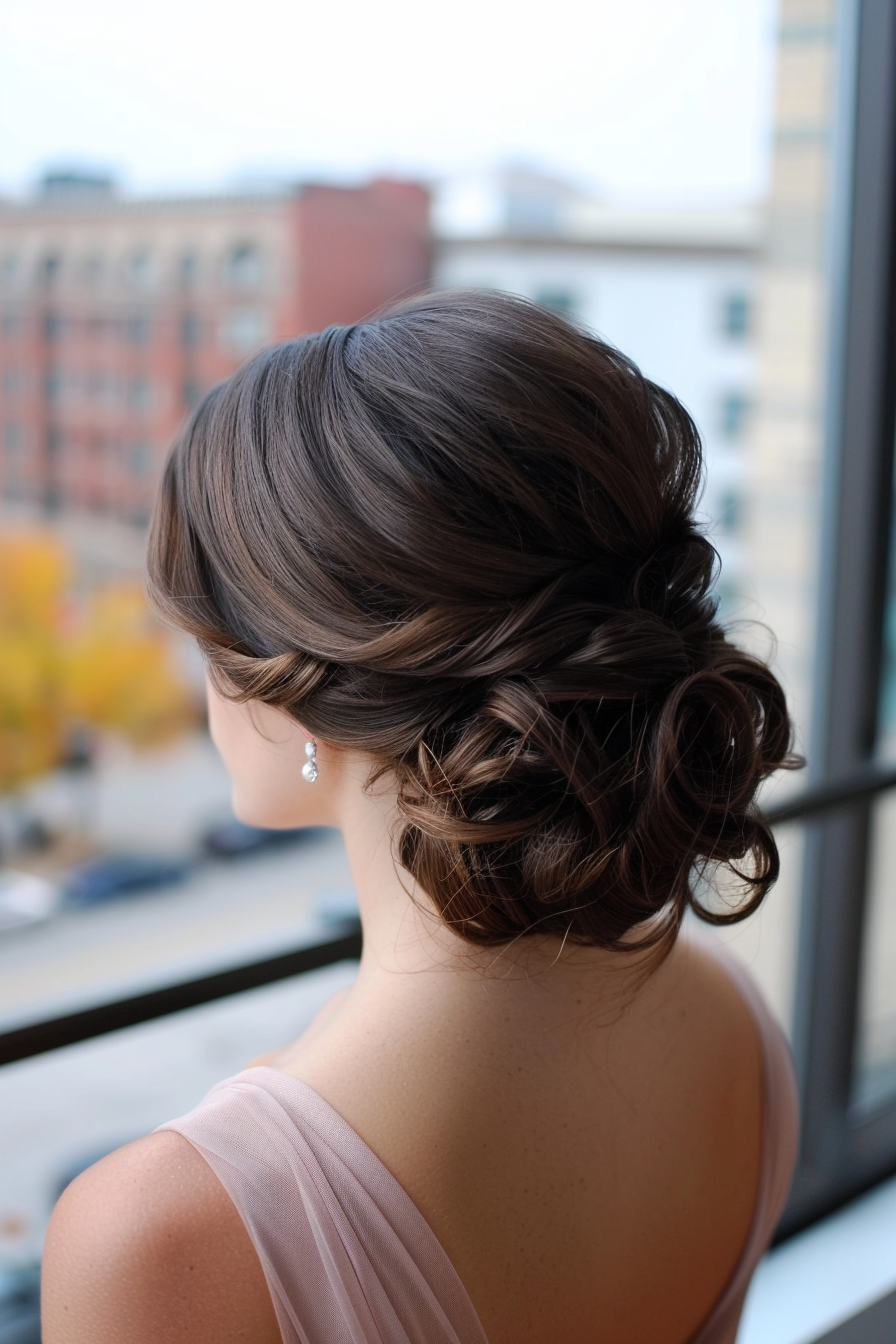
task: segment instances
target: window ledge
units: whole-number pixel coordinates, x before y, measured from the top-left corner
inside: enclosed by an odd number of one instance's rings
[[[846,1206],[842,1210],[769,1252],[758,1268],[748,1296],[737,1344],[868,1344],[896,1336],[896,1177]],[[882,1323],[892,1317],[889,1328]]]

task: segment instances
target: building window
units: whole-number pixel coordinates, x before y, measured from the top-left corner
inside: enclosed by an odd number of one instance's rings
[[[150,288],[154,282],[155,276],[155,268],[153,258],[148,250],[142,249],[136,252],[130,257],[128,265],[128,277],[131,284],[136,287],[143,289]]]
[[[180,324],[180,341],[183,349],[194,349],[200,347],[202,332],[200,316],[193,312],[186,312],[181,315]]]
[[[257,247],[251,244],[242,244],[233,248],[230,253],[227,266],[227,277],[231,287],[239,289],[250,289],[257,288],[261,282],[262,274],[262,264],[260,252]]]
[[[133,379],[129,388],[128,400],[131,408],[140,414],[146,414],[151,411],[153,403],[153,387],[149,378],[141,375]]]
[[[719,497],[718,510],[718,521],[721,532],[728,535],[734,535],[740,531],[743,523],[743,496],[739,491],[730,488],[723,491]]]
[[[60,277],[62,268],[62,260],[59,254],[54,254],[45,255],[41,261],[39,269],[39,274],[43,283],[48,286],[55,284]]]
[[[262,311],[246,309],[234,312],[223,321],[221,333],[222,344],[225,349],[243,355],[258,348],[268,339],[268,323],[266,315]]]
[[[13,253],[7,253],[0,261],[0,283],[4,289],[11,289],[15,288],[20,278],[21,266],[19,257]]]
[[[201,398],[202,392],[200,385],[195,380],[186,380],[182,386],[182,400],[185,410],[189,412],[197,405]]]
[[[569,289],[559,287],[548,287],[535,291],[532,299],[541,306],[549,308],[563,316],[572,316],[577,312],[577,306],[575,296]]]
[[[725,395],[722,400],[720,411],[720,429],[723,436],[730,440],[737,440],[743,437],[749,415],[750,403],[747,396],[739,392],[733,392]]]
[[[11,366],[5,368],[3,372],[3,388],[5,396],[11,398],[15,398],[20,394],[22,386],[22,379],[20,369]]]
[[[12,338],[21,334],[22,328],[21,316],[18,312],[11,310],[4,310],[0,319],[0,328],[4,337],[8,338]]]
[[[49,311],[44,314],[43,321],[43,332],[46,342],[53,344],[60,342],[64,336],[65,326],[63,317],[58,312]]]
[[[749,296],[744,291],[737,291],[727,294],[722,301],[722,330],[726,336],[736,339],[742,339],[750,335],[751,305]]]
[[[151,338],[151,321],[147,315],[142,314],[132,316],[128,319],[126,328],[128,341],[132,346],[143,347],[149,345]]]
[[[59,404],[63,398],[63,381],[61,373],[57,370],[51,370],[46,373],[44,386],[46,400],[51,404]]]
[[[125,399],[125,390],[122,376],[115,372],[109,372],[101,376],[102,397],[106,405],[110,407],[116,407],[122,405]]]
[[[199,260],[197,254],[191,250],[181,256],[179,263],[179,276],[181,284],[185,287],[190,287],[197,280],[199,269]]]
[[[91,287],[96,287],[102,282],[105,266],[103,255],[96,253],[91,253],[86,258],[83,265],[83,273],[86,283]]]
[[[128,455],[129,472],[132,477],[139,480],[145,480],[151,476],[154,463],[154,457],[151,446],[143,441],[132,446]]]
[[[20,455],[25,445],[25,435],[23,426],[19,423],[10,421],[4,425],[4,448],[7,455],[11,457]]]

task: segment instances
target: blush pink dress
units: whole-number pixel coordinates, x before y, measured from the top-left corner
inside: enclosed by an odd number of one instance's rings
[[[307,1084],[270,1066],[254,1066],[216,1085],[191,1113],[158,1127],[182,1133],[206,1159],[237,1208],[261,1260],[285,1344],[487,1344],[486,1336],[469,1296],[435,1234],[402,1186],[344,1118]],[[761,1039],[764,1061],[764,1128],[760,1185],[751,1227],[737,1268],[691,1344],[733,1344],[750,1278],[770,1241],[788,1193],[796,1155],[797,1106],[792,1064],[786,1042],[748,975],[728,956],[721,957],[751,1010]],[[595,1321],[595,1340],[601,1339],[600,1321]]]

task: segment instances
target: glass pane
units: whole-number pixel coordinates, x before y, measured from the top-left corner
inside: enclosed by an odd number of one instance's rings
[[[51,1208],[65,1181],[99,1157],[193,1107],[213,1084],[245,1067],[253,1057],[283,1046],[303,1031],[328,998],[353,981],[357,963],[345,962],[254,991],[0,1069],[0,1265],[15,1268],[25,1284],[29,1268],[39,1262],[44,1231]],[[0,1293],[0,1339],[13,1338],[2,1333],[4,1302]]]
[[[728,950],[743,963],[762,990],[767,1002],[788,1036],[792,1030],[793,1008],[794,970],[796,956],[803,861],[803,827],[793,824],[779,827],[775,831],[781,862],[779,879],[757,912],[742,923],[728,927],[713,927],[712,932]]]
[[[339,53],[340,102],[300,166],[317,187],[297,193],[296,124],[264,113],[280,59],[291,69],[289,40],[243,74],[240,123],[207,121],[196,138],[164,131],[158,90],[176,81],[179,55],[164,44],[116,91],[115,63],[84,41],[73,8],[53,0],[55,56],[47,47],[47,8],[19,6],[0,53],[0,97],[14,106],[21,147],[0,164],[0,637],[0,863],[15,872],[0,899],[0,1015],[18,1019],[292,942],[317,917],[351,908],[351,877],[335,836],[309,837],[283,849],[233,828],[227,779],[202,729],[200,670],[194,656],[151,625],[139,594],[147,518],[168,444],[184,414],[260,342],[362,317],[379,303],[428,283],[494,286],[525,294],[614,341],[687,404],[705,441],[708,472],[701,514],[722,558],[719,594],[725,619],[766,620],[779,639],[776,663],[803,729],[811,701],[826,296],[825,243],[831,116],[834,0],[662,1],[582,8],[568,0],[539,23],[509,22],[503,6],[478,5],[441,32],[440,60],[404,60],[400,44],[411,30],[391,0],[347,26],[335,9],[316,7],[316,50]],[[782,1019],[790,1019],[800,840],[782,831],[785,875],[755,922],[723,935],[755,969]],[[45,171],[71,143],[83,144],[86,162],[123,164],[133,193],[93,169]],[[74,126],[93,83],[130,110],[127,117]],[[331,106],[332,69],[324,59],[308,71],[302,106]],[[199,31],[205,11],[183,0],[177,22]],[[768,653],[765,632],[749,625],[734,634]],[[177,183],[177,191],[144,211],[133,204]],[[370,70],[395,71],[370,99]],[[145,865],[141,890],[121,878]],[[538,101],[522,70],[539,70]],[[244,173],[263,142],[266,162]],[[791,775],[766,794],[801,786]],[[383,164],[405,182],[382,181]]]
[[[330,921],[358,912],[341,837],[336,832],[324,831],[271,847],[257,856],[212,858],[177,882],[63,910],[52,917],[5,931],[0,939],[0,1027],[62,1013],[95,1000],[138,991],[179,976],[186,978],[254,959],[303,943]]]
[[[863,946],[854,1099],[861,1108],[872,1108],[878,1104],[896,1099],[896,887],[893,882],[896,869],[896,792],[890,791],[877,800],[873,809],[868,874],[868,903]]]
[[[788,691],[804,749],[811,707],[815,628],[820,472],[824,427],[819,409],[824,403],[828,284],[825,244],[829,207],[832,132],[835,4],[830,0],[782,0],[779,13],[777,91],[770,191],[757,285],[754,400],[745,463],[745,591],[752,600],[743,613],[767,622],[777,641],[776,667]],[[788,789],[801,787],[799,777],[788,776],[781,783]]]

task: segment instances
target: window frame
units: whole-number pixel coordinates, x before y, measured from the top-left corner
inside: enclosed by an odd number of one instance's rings
[[[793,1040],[802,1104],[802,1150],[793,1190],[776,1238],[781,1241],[896,1172],[896,1096],[870,1114],[859,1113],[852,1100],[863,935],[868,905],[867,881],[872,809],[885,790],[896,788],[896,767],[874,759],[888,567],[896,429],[896,8],[886,0],[839,0],[836,33],[837,85],[828,256],[830,297],[819,565],[818,625],[808,778],[802,792],[768,812],[773,823],[802,822],[806,835],[796,975]],[[360,955],[360,925],[353,921],[264,960],[238,965],[58,1017],[14,1026],[0,1034],[0,1064],[19,1060]]]
[[[853,1103],[862,942],[868,906],[868,868],[873,806],[884,790],[895,785],[894,771],[875,764],[896,425],[896,287],[896,9],[884,0],[839,0],[836,34],[837,75],[828,254],[830,293],[821,520],[818,550],[819,593],[813,705],[808,754],[810,796],[829,796],[824,807],[806,811],[806,840],[796,976],[793,1046],[801,1092],[802,1129],[799,1167],[779,1235],[792,1234],[896,1171],[896,1096],[871,1115],[860,1115]],[[839,780],[853,780],[852,789],[836,788]]]

